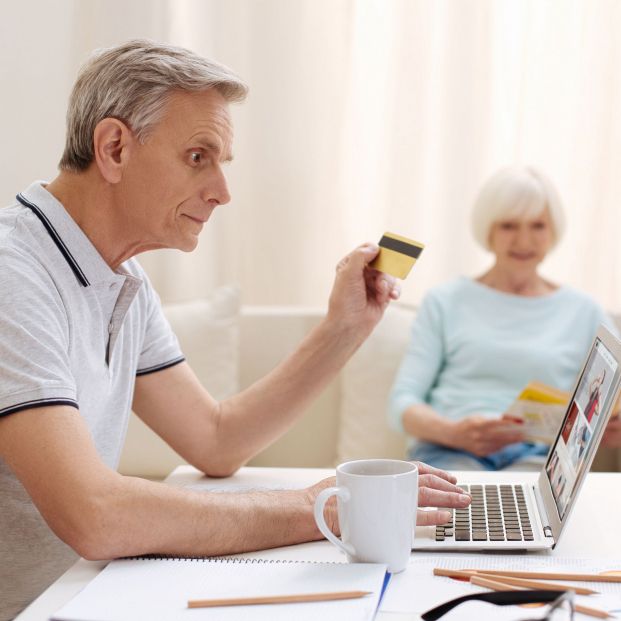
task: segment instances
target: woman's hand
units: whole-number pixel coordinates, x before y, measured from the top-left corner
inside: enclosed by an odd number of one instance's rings
[[[450,441],[451,447],[467,451],[479,457],[484,457],[497,451],[510,444],[524,441],[524,435],[520,428],[520,424],[510,418],[490,419],[477,415],[464,418],[454,423]]]

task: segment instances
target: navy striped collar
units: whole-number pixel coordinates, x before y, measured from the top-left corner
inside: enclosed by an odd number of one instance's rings
[[[82,287],[88,287],[92,285],[100,285],[122,284],[127,276],[127,270],[123,264],[115,271],[109,266],[89,238],[65,208],[45,187],[45,182],[35,182],[16,196],[17,200],[21,205],[30,210],[40,222],[69,267]]]
[[[78,279],[81,284],[85,287],[91,285],[84,273],[53,225],[42,210],[35,204],[23,196],[20,192],[15,198],[24,206],[32,210],[37,217],[41,222]]]

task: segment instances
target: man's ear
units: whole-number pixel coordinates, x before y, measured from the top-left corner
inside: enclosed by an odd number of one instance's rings
[[[132,132],[126,124],[116,118],[105,118],[96,125],[93,136],[94,154],[96,163],[103,178],[110,183],[117,183],[121,180],[123,171],[126,165],[136,140]]]

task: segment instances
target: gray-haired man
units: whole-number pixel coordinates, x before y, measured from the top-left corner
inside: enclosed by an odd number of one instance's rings
[[[15,204],[0,212],[0,415],[0,620],[10,619],[62,573],[80,555],[91,560],[149,553],[216,555],[271,547],[321,538],[312,518],[312,502],[326,480],[306,490],[239,494],[196,493],[121,475],[115,472],[130,408],[191,463],[211,476],[227,476],[285,431],[371,332],[398,291],[395,281],[367,267],[379,249],[362,244],[339,263],[326,318],[302,343],[297,351],[265,378],[233,398],[217,403],[199,384],[161,312],[159,301],[134,255],[152,248],[177,248],[188,252],[196,246],[200,232],[216,206],[230,201],[222,166],[232,158],[232,128],[227,105],[244,98],[247,88],[231,71],[183,49],[138,40],[95,54],[80,73],[70,100],[67,141],[58,177],[48,184],[35,183],[18,195]],[[421,465],[421,504],[459,506],[468,503],[449,475]],[[446,511],[425,513],[426,522],[444,521]]]

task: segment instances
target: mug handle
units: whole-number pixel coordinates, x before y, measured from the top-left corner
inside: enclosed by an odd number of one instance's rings
[[[355,552],[354,546],[350,543],[346,543],[334,535],[325,522],[324,513],[324,507],[329,498],[334,495],[338,497],[344,502],[350,501],[350,493],[348,489],[344,487],[331,487],[323,490],[319,493],[315,501],[314,508],[314,518],[319,529],[326,539],[343,551],[347,554],[354,556]]]

